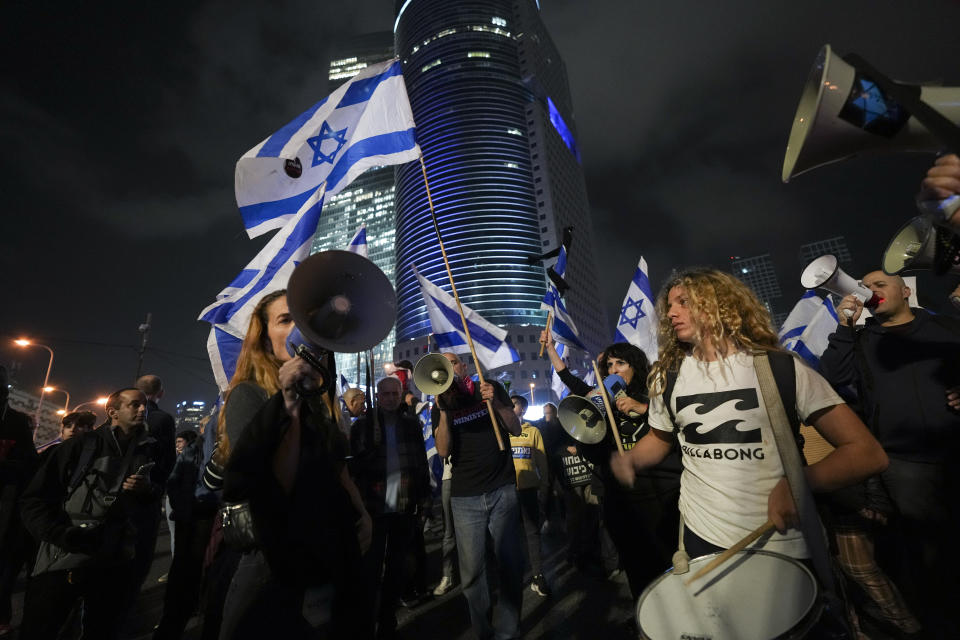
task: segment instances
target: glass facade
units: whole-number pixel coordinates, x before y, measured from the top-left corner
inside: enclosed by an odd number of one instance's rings
[[[573,312],[588,345],[602,341],[593,265],[593,247],[585,188],[578,156],[565,70],[544,29],[535,4],[530,1],[480,0],[453,2],[449,0],[408,0],[397,3],[395,46],[402,63],[439,226],[461,300],[489,320],[503,327],[543,327],[547,313],[539,308],[545,289],[545,264],[527,265],[527,260],[558,246],[564,225],[578,227],[569,279],[588,281],[567,296],[567,303],[583,313]],[[418,162],[396,167],[396,282],[399,301],[397,328],[398,353],[413,352],[415,342],[430,333],[429,320],[411,264],[430,280],[449,292],[449,285],[430,214],[422,171]],[[570,194],[570,213],[552,205]],[[571,304],[571,297],[590,296],[595,303]]]

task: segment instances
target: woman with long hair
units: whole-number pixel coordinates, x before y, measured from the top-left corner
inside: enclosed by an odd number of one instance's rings
[[[362,636],[368,620],[364,617],[360,557],[368,545],[373,525],[346,467],[347,444],[339,426],[339,405],[328,382],[302,358],[289,355],[286,343],[293,325],[284,291],[264,297],[253,316],[225,402],[223,439],[218,442],[218,454],[226,460],[223,496],[225,503],[248,504],[255,539],[252,550],[245,551],[237,567],[224,605],[220,639],[261,638],[271,634],[283,638],[339,638],[352,630]],[[332,354],[322,356],[327,375],[336,377]]]
[[[637,598],[648,583],[670,566],[670,558],[676,545],[679,513],[677,505],[679,494],[681,468],[678,455],[674,454],[658,465],[639,473],[631,487],[622,486],[610,470],[610,453],[616,446],[612,438],[612,430],[608,429],[608,434],[599,445],[576,444],[580,454],[592,462],[599,484],[597,493],[601,493],[602,518],[620,557],[620,564],[627,576],[633,597]],[[605,380],[609,375],[619,375],[625,383],[625,394],[610,400],[623,447],[627,451],[650,430],[646,422],[647,405],[646,380],[650,365],[642,350],[630,343],[616,343],[607,347],[598,357],[598,369]],[[550,332],[544,331],[540,335],[552,364],[559,377],[573,394],[583,396],[594,395],[597,391],[571,373],[557,353]]]
[[[638,472],[660,462],[679,440],[684,466],[681,487],[680,509],[684,522],[684,544],[691,558],[729,548],[770,518],[778,532],[753,544],[797,558],[809,557],[798,523],[798,518],[763,402],[753,358],[754,352],[767,351],[772,359],[780,349],[769,315],[754,293],[734,276],[714,269],[690,269],[672,274],[658,296],[656,306],[659,319],[659,359],[650,372],[650,432],[623,458],[612,457],[611,468],[623,484],[630,485]],[[795,411],[800,421],[813,426],[836,448],[821,461],[803,468],[812,491],[829,491],[863,479],[884,469],[887,457],[867,429],[820,375],[790,355],[795,375],[795,406],[786,406],[788,413]]]

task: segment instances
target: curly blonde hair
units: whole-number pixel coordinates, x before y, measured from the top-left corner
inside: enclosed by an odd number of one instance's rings
[[[687,355],[702,356],[702,344],[708,338],[720,357],[725,357],[736,351],[752,352],[758,350],[777,351],[781,349],[768,311],[748,286],[730,274],[718,270],[705,268],[691,268],[673,273],[660,291],[655,306],[659,322],[658,330],[659,358],[652,368],[647,380],[651,397],[664,393],[668,372],[679,370],[681,362]],[[684,287],[696,335],[692,344],[681,342],[677,337],[668,314],[668,293],[677,286]]]

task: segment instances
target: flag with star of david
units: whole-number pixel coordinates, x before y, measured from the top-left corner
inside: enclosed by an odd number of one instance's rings
[[[298,264],[308,257],[323,207],[324,193],[321,187],[316,189],[298,211],[279,232],[275,234],[239,275],[218,294],[215,301],[201,312],[199,319],[212,324],[207,344],[208,352],[216,381],[221,390],[225,392],[234,373],[242,342],[247,332],[254,309],[262,298],[271,292],[286,288],[291,274]]]
[[[796,352],[813,367],[817,367],[820,357],[827,347],[829,336],[836,331],[838,324],[837,313],[829,296],[822,298],[813,291],[809,289],[793,308],[780,329],[778,336],[780,343],[784,348]]]
[[[555,343],[564,344],[586,351],[587,349],[579,338],[579,331],[566,309],[563,299],[554,283],[548,280],[547,290],[541,304],[542,309],[552,311],[553,315],[551,330]],[[561,244],[557,260],[553,268],[555,272],[562,280],[565,276],[567,261],[567,251],[565,246]]]
[[[364,68],[353,78],[243,155],[237,162],[235,176],[235,193],[246,230],[250,238],[283,226],[321,183],[325,183],[328,196],[336,194],[367,169],[408,162],[422,155],[415,136],[415,125],[399,62],[395,59]]]
[[[658,359],[658,346],[657,335],[658,321],[654,308],[654,299],[648,275],[648,268],[645,259],[641,257],[637,268],[630,284],[622,306],[615,334],[615,342],[629,342],[642,350],[651,363]]]

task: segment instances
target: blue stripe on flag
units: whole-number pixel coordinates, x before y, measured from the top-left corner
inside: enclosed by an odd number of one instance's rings
[[[264,269],[258,282],[243,296],[231,304],[224,304],[213,309],[201,319],[212,324],[224,324],[252,298],[259,295],[272,281],[276,273],[304,243],[309,241],[315,233],[319,217],[322,211],[323,199],[318,202],[305,213],[290,234],[281,248]]]
[[[231,380],[236,370],[236,365],[242,346],[242,340],[214,326],[215,338],[223,372],[227,381]]]
[[[406,130],[373,136],[353,144],[340,158],[327,176],[327,190],[334,193],[340,182],[354,165],[365,158],[372,156],[387,155],[412,149],[416,144],[415,127]]]
[[[469,331],[472,339],[491,351],[496,352],[504,342],[497,338],[475,323],[467,320]],[[448,307],[440,300],[435,297],[431,296],[438,308],[448,321],[454,326],[462,325],[461,317],[458,312]]]
[[[278,157],[283,148],[289,141],[304,125],[315,114],[317,110],[325,104],[329,97],[324,98],[268,138],[257,154],[257,157]]]
[[[259,270],[253,269],[244,269],[227,287],[238,288],[243,288],[253,280],[259,272]]]
[[[381,83],[390,78],[398,75],[402,75],[402,69],[399,61],[397,61],[380,74],[376,76],[353,82],[348,88],[341,100],[337,105],[337,109],[368,101],[376,89]]]
[[[467,344],[461,334],[457,332],[447,332],[445,333],[434,333],[433,335],[439,349],[450,348]]]
[[[647,274],[638,268],[632,280],[634,284],[636,284],[642,293],[652,302],[654,301],[652,290]]]
[[[316,190],[315,186],[302,193],[279,200],[246,205],[239,208],[246,229],[251,229],[264,222],[275,219],[279,216],[289,214],[298,210]]]
[[[815,368],[818,366],[819,361],[819,357],[814,354],[803,342],[799,341],[792,346],[792,350],[799,354],[810,365]]]
[[[794,328],[783,334],[780,338],[781,343],[786,340],[793,337],[801,335],[806,329],[808,325],[803,325]]]

